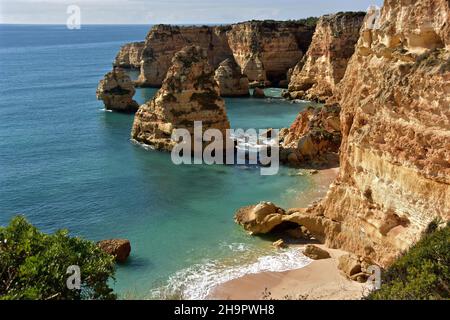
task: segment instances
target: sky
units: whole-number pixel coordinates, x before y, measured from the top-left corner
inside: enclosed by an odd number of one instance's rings
[[[70,5],[77,5],[80,10],[81,24],[154,24],[159,23],[182,24],[215,24],[236,22],[255,19],[272,19],[279,20],[298,19],[313,16],[319,16],[340,11],[366,11],[369,5],[382,5],[383,0],[225,0],[88,0],[0,0],[0,23],[39,24],[66,24],[69,15],[67,11]]]

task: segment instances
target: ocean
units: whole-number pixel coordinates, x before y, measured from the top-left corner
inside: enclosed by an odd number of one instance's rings
[[[71,234],[95,241],[112,238],[129,238],[132,246],[131,256],[125,264],[117,266],[116,280],[110,283],[121,298],[204,298],[214,285],[247,273],[265,270],[280,271],[304,266],[309,261],[294,249],[276,251],[269,240],[247,235],[233,220],[235,209],[265,200],[287,207],[295,205],[298,196],[312,188],[313,183],[308,176],[297,176],[297,170],[283,167],[276,176],[261,176],[258,167],[208,165],[175,166],[170,159],[170,154],[147,150],[129,142],[133,115],[104,112],[102,102],[96,100],[95,93],[98,82],[111,68],[113,60],[121,45],[127,42],[144,40],[150,26],[115,26],[83,25],[80,30],[69,30],[64,26],[0,25],[0,225],[6,225],[14,215],[22,214],[43,231],[50,232],[66,227]],[[279,128],[288,126],[306,104],[292,104],[281,99],[230,98],[225,101],[232,128]],[[157,89],[137,89],[135,98],[140,104],[151,98]],[[267,94],[279,97],[280,89],[266,89]]]

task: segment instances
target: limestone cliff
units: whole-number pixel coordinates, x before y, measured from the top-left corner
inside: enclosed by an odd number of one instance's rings
[[[207,51],[197,46],[189,46],[176,53],[172,60],[172,65],[169,69],[161,87],[152,100],[141,106],[135,116],[132,132],[132,138],[156,149],[165,150],[172,150],[176,142],[171,139],[172,131],[179,128],[187,128],[193,135],[194,121],[203,121],[203,131],[210,128],[219,129],[225,136],[225,131],[230,127],[226,112],[224,101],[220,98],[217,84],[214,78],[214,70],[208,62]]]
[[[237,64],[234,59],[230,58],[222,62],[217,69],[215,73],[215,79],[218,83],[220,95],[223,97],[240,96],[249,96],[249,82],[247,76],[242,74],[241,69]]]
[[[304,58],[297,63],[290,76],[289,91],[292,98],[299,99],[312,100],[323,102],[335,92],[336,86],[344,76],[348,61],[354,52],[354,48],[359,37],[359,33],[365,14],[364,12],[345,12],[321,17],[318,23],[310,46]]]
[[[119,52],[116,57],[114,62],[114,66],[126,68],[139,69],[141,64],[142,52],[144,48],[144,42],[134,42],[132,43],[128,43],[121,47]]]
[[[337,105],[328,105],[321,107],[309,107],[305,110],[300,112],[290,128],[281,130],[280,135],[280,160],[294,165],[298,165],[305,162],[312,161],[326,160],[326,153],[334,153],[338,152],[341,143],[340,122],[339,114],[341,108]]]
[[[212,67],[217,68],[219,64],[226,59],[232,57],[232,53],[229,47],[226,32],[230,27],[187,26],[156,25],[151,30],[147,36],[143,50],[140,76],[138,82],[142,86],[160,86],[165,78],[168,70],[172,63],[172,59],[176,53],[186,46],[191,45],[196,45],[206,49],[209,63]]]
[[[107,110],[112,110],[122,112],[136,112],[140,105],[132,99],[135,93],[135,89],[132,81],[128,75],[121,68],[114,68],[114,70],[106,74],[102,80],[99,83],[96,94],[98,100],[102,100]]]
[[[229,45],[237,62],[250,81],[267,81],[271,82],[276,86],[280,80],[285,80],[287,71],[299,61],[307,50],[311,42],[313,32],[314,32],[315,23],[308,23],[304,20],[286,22],[266,20],[267,21],[252,21],[234,24],[227,33]]]
[[[153,27],[147,36],[142,54],[141,70],[138,83],[142,86],[160,86],[171,64],[171,60],[175,53],[188,45],[196,45],[207,49],[209,63],[216,69],[222,61],[228,58],[234,58],[244,74],[252,81],[264,81],[268,80],[276,84],[281,80],[286,79],[287,70],[293,67],[306,51],[311,41],[315,25],[315,19],[285,22],[277,21],[253,21],[221,26],[183,26],[157,25]]]
[[[341,166],[339,178],[332,186],[326,198],[314,209],[315,213],[340,224],[340,231],[326,234],[328,244],[362,254],[365,248],[373,248],[376,260],[384,264],[390,263],[398,252],[407,248],[418,239],[425,228],[435,218],[450,220],[450,45],[449,0],[414,0],[410,1],[386,0],[377,20],[370,12],[364,23],[359,40],[339,89],[343,141],[341,147]]]

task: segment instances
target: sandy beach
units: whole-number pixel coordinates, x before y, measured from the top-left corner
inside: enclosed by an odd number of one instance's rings
[[[330,252],[331,258],[322,260],[311,260],[310,264],[300,269],[283,272],[266,272],[255,274],[250,274],[224,283],[214,288],[208,298],[213,299],[238,300],[271,299],[282,299],[303,300],[307,299],[342,300],[361,299],[368,290],[366,285],[347,279],[338,269],[338,257],[347,253],[341,250],[331,249],[319,244],[318,246]],[[317,200],[325,196],[330,184],[334,181],[339,172],[339,167],[324,169],[311,176],[315,186],[309,191],[299,195],[294,201],[299,207],[306,206],[313,200]],[[302,248],[306,245],[295,245],[297,247]]]
[[[308,265],[300,269],[292,270],[284,272],[267,272],[256,274],[252,274],[236,279],[230,281],[216,287],[210,294],[209,299],[240,300],[259,300],[263,299],[300,300],[350,300],[361,299],[368,290],[367,285],[349,280],[341,274],[337,267],[338,263],[337,258],[346,252],[339,250],[329,249],[321,245],[317,246],[327,250],[330,254],[332,258],[313,261]]]

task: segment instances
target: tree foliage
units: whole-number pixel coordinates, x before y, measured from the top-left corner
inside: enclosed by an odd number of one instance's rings
[[[92,242],[76,237],[70,237],[67,230],[60,230],[50,235],[44,234],[28,222],[23,216],[14,217],[8,227],[0,227],[0,299],[116,299],[115,295],[107,283],[110,278],[114,279],[115,270],[113,257],[103,252]],[[68,266],[78,265],[81,272],[81,289],[69,289],[66,283],[70,274],[66,274]]]
[[[391,266],[386,271],[382,277],[382,282],[381,289],[373,292],[367,298],[371,300],[386,300],[390,299],[401,300],[447,299],[450,299],[450,227],[447,223],[447,226],[439,230],[434,227],[429,228],[429,233]]]

